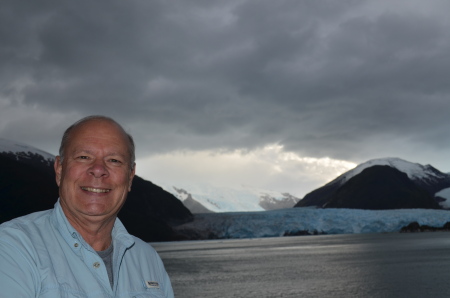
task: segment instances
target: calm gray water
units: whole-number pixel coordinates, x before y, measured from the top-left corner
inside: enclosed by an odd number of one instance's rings
[[[323,297],[450,297],[450,233],[430,233],[402,234],[365,234],[310,236],[235,240],[197,241],[152,244],[158,251],[164,262],[172,281],[176,297]]]

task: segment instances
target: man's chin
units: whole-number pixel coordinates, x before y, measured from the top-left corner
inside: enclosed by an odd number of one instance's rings
[[[113,209],[115,209],[111,206],[105,205],[104,203],[96,202],[89,202],[91,203],[84,204],[80,209],[81,213],[88,216],[107,216],[111,214],[114,214]]]

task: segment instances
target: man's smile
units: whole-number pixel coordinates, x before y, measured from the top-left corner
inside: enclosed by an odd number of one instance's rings
[[[81,187],[81,189],[89,192],[100,193],[106,193],[111,191],[111,189],[94,188],[90,187]]]

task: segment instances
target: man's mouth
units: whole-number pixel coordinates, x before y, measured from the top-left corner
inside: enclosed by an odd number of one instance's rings
[[[111,191],[111,189],[96,188],[88,187],[82,187],[80,188],[86,191],[97,193],[106,193]]]

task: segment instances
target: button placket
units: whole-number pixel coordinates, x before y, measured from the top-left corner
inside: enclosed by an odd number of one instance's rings
[[[74,237],[75,241],[79,241],[78,238],[77,234],[76,234],[74,231],[71,235],[73,239]],[[78,248],[80,247],[80,243],[78,242],[74,242],[73,245],[74,248]]]

